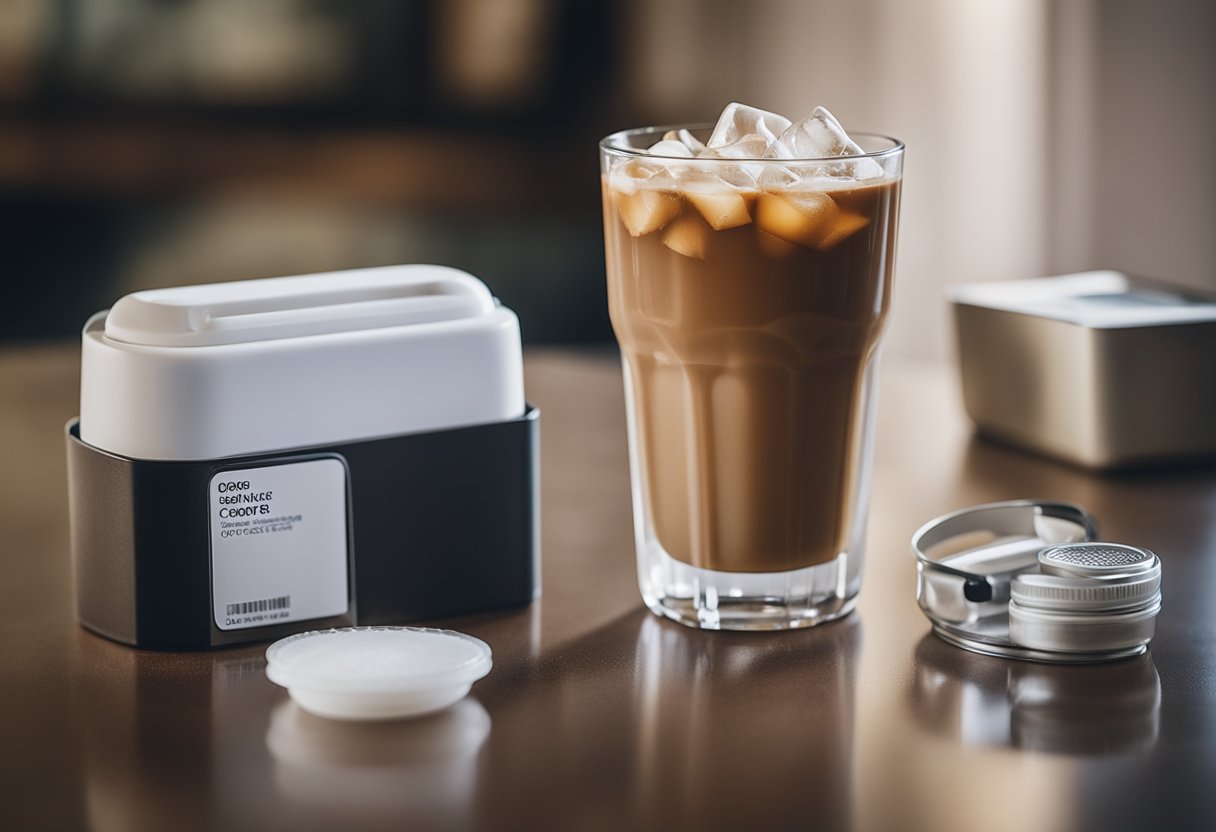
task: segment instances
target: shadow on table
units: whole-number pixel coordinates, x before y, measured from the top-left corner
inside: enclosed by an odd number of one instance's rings
[[[1210,493],[1216,486],[1216,460],[1203,457],[1108,471],[1092,470],[973,432],[964,449],[961,476],[985,495],[983,500],[1029,497],[1068,499],[1082,503],[1097,516],[1116,511],[1149,518],[1157,504],[1185,503],[1189,498]]]

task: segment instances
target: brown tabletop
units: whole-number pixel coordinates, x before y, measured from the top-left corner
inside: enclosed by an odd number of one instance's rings
[[[527,393],[543,412],[543,599],[524,610],[442,622],[485,639],[494,648],[494,669],[456,709],[422,721],[360,725],[328,722],[303,713],[264,676],[263,645],[201,653],[135,651],[82,630],[73,622],[61,425],[76,409],[78,365],[74,346],[0,351],[0,829],[123,829],[636,829],[665,828],[935,830],[1216,829],[1216,473],[1206,469],[1099,476],[972,438],[948,367],[890,361],[884,369],[866,574],[858,612],[843,621],[807,631],[769,634],[700,633],[656,618],[643,608],[636,587],[619,367],[606,355],[537,350],[527,357]],[[1148,546],[1163,556],[1165,605],[1149,655],[1100,668],[1048,667],[967,654],[935,639],[917,607],[909,534],[927,518],[962,506],[1018,496],[1077,501],[1098,516],[1105,538]]]

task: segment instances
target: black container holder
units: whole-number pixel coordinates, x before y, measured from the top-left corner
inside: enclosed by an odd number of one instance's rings
[[[82,442],[77,420],[66,428],[73,561],[77,615],[82,625],[108,638],[142,648],[193,650],[273,639],[296,632],[337,626],[395,624],[529,604],[539,593],[539,411],[529,406],[523,416],[495,423],[200,461],[149,461],[118,456]],[[210,485],[217,473],[317,460],[339,459],[346,468],[346,546],[348,601],[346,614],[232,629],[218,627],[213,596]]]

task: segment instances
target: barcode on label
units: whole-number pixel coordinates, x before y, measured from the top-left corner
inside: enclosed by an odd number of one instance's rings
[[[288,609],[291,602],[290,594],[286,596],[227,604],[226,613],[229,616]]]

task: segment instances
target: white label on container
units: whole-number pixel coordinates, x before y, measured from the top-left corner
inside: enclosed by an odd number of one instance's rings
[[[225,471],[215,475],[209,485],[209,499],[214,619],[220,630],[232,630],[341,615],[348,611],[347,549],[348,545],[346,469],[342,461],[333,458]]]

